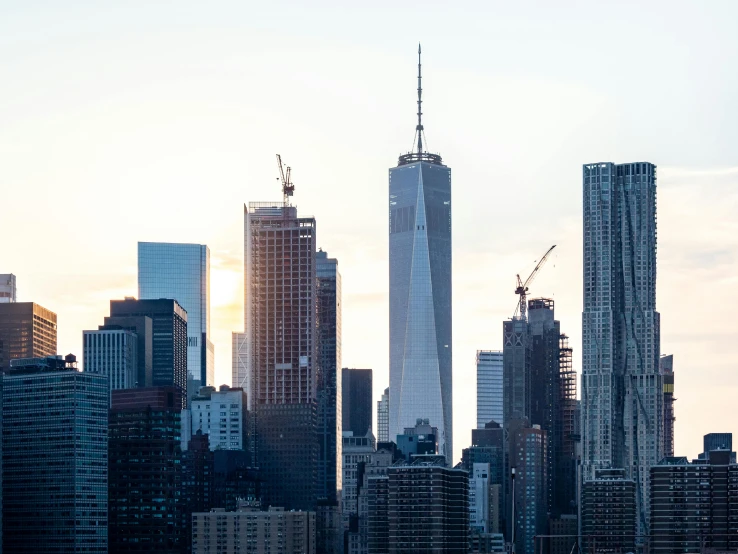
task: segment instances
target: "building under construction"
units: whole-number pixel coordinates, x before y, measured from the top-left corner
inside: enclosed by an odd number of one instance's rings
[[[674,456],[674,427],[675,423],[674,402],[675,402],[674,389],[673,355],[663,355],[660,359],[660,368],[663,378],[663,405],[664,415],[663,419],[664,423],[664,456]]]
[[[316,268],[316,223],[313,217],[299,218],[296,207],[290,205],[289,197],[294,189],[279,159],[284,193],[283,202],[254,202],[245,207],[245,291],[245,331],[234,335],[234,381],[248,389],[248,403],[253,415],[253,454],[263,476],[263,500],[266,505],[281,506],[287,509],[313,510],[316,497],[318,456],[317,423]]]

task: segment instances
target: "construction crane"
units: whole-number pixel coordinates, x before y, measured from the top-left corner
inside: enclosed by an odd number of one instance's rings
[[[276,179],[281,180],[284,205],[289,207],[289,198],[293,196],[295,187],[291,180],[291,167],[283,165],[280,153],[276,155],[280,176]]]
[[[516,317],[520,312],[520,317],[525,320],[527,315],[527,293],[532,282],[546,261],[549,255],[557,245],[552,245],[542,257],[527,279],[523,282],[519,274],[517,276],[517,287],[515,291],[515,294],[519,295],[519,302],[515,312]]]

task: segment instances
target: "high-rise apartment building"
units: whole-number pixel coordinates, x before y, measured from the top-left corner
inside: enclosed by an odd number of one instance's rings
[[[123,300],[114,300],[110,302],[110,318],[105,318],[106,326],[110,322],[128,321],[132,324],[137,319],[139,327],[148,325],[145,318],[151,319],[152,339],[152,386],[156,387],[174,385],[179,387],[182,392],[181,399],[185,408],[187,396],[187,336],[188,314],[175,299],[139,300],[128,297]],[[141,378],[140,366],[138,374]]]
[[[12,274],[0,274],[0,303],[12,303],[16,302],[16,276]]]
[[[389,388],[386,387],[379,401],[377,401],[377,440],[380,442],[390,442],[389,431]]]
[[[500,351],[478,350],[476,356],[477,380],[477,429],[483,429],[488,422],[494,421],[502,425],[504,424],[503,413],[503,353]]]
[[[270,507],[266,512],[245,503],[238,510],[230,512],[218,509],[202,513],[194,513],[192,519],[192,554],[209,554],[215,552],[248,552],[252,554],[311,554],[316,552],[315,512],[297,511],[286,511],[280,507]]]
[[[356,435],[363,435],[372,428],[372,399],[373,373],[371,369],[364,369],[342,368],[342,375],[342,409],[343,431],[351,431]]]
[[[659,368],[660,348],[660,317],[656,309],[656,165],[639,162],[626,164],[600,163],[583,166],[584,271],[583,280],[584,293],[582,375],[582,468],[585,479],[592,479],[596,469],[621,468],[626,469],[626,476],[637,483],[637,521],[639,533],[648,533],[649,469],[662,459],[664,448],[663,379]]]
[[[686,552],[722,552],[735,551],[738,546],[738,468],[729,450],[716,450],[707,453],[705,458],[689,463],[686,457],[667,457],[651,469],[651,488],[650,523],[651,527],[650,550],[656,554],[678,554]]]
[[[245,222],[244,333],[234,334],[234,340],[239,352],[234,352],[233,385],[244,386],[247,392],[250,413],[254,421],[253,449],[256,463],[262,472],[264,502],[269,505],[306,510],[313,509],[317,498],[319,448],[317,424],[317,395],[318,379],[317,320],[316,223],[313,217],[299,218],[296,207],[281,203],[255,202],[245,208]]]
[[[423,146],[424,132],[421,117],[421,80],[419,47],[418,74],[418,121],[413,151],[400,156],[397,166],[389,170],[389,283],[390,391],[390,437],[401,434],[404,428],[413,426],[418,418],[429,418],[431,425],[439,428],[441,453],[451,462],[453,458],[452,381],[452,304],[451,169],[443,164],[441,156],[427,152]]]
[[[113,391],[109,419],[109,457],[111,461],[108,479],[110,552],[179,554],[184,545],[181,490],[182,476],[180,447],[182,392],[178,386],[171,386],[118,390]]]
[[[503,322],[503,419],[502,426],[513,419],[529,418],[531,413],[531,378],[530,331],[527,320],[520,315]]]
[[[138,242],[138,294],[140,299],[150,300],[161,299],[175,299],[187,314],[187,351],[188,389],[190,396],[196,393],[201,386],[214,385],[214,346],[210,339],[210,251],[206,245],[172,243]]]
[[[387,517],[388,523],[388,554],[398,554],[408,552],[467,552],[469,537],[469,507],[468,474],[464,469],[449,469],[444,456],[418,458],[413,463],[396,464],[387,469],[388,487]]]
[[[662,355],[659,361],[661,374],[663,379],[663,406],[664,414],[663,418],[664,428],[664,457],[670,457],[674,455],[675,416],[674,407],[675,398],[674,395],[674,386],[673,355]]]
[[[316,334],[318,378],[317,382],[318,438],[320,444],[318,468],[318,485],[317,496],[330,503],[338,502],[337,495],[341,489],[341,471],[340,467],[342,434],[342,402],[343,388],[341,366],[341,277],[338,267],[338,261],[334,258],[329,258],[327,253],[321,250],[316,253],[317,336]],[[323,524],[333,520],[327,513],[331,504],[324,504],[319,512],[319,535],[323,537]]]
[[[104,375],[78,371],[75,356],[69,355],[27,359],[15,359],[3,377],[2,429],[3,479],[3,553],[8,554],[70,554],[82,552],[104,554],[108,552],[108,409],[109,401],[108,382]]]
[[[36,358],[55,355],[57,346],[57,315],[49,310],[32,302],[0,303],[0,369],[8,369],[11,360],[21,358]]]
[[[604,469],[595,471],[595,478],[585,481],[582,486],[581,511],[581,541],[583,552],[633,552],[636,544],[636,483],[627,477],[624,469]]]
[[[85,371],[102,374],[109,378],[109,387],[111,391],[120,389],[135,388],[138,381],[138,337],[135,332],[127,329],[112,329],[108,330],[83,331],[83,366]]]
[[[231,388],[223,384],[217,391],[214,387],[202,387],[195,396],[191,396],[189,409],[182,411],[182,449],[187,451],[189,441],[199,432],[209,437],[209,450],[246,450],[248,446],[247,440],[248,430],[247,396],[243,389]]]
[[[341,504],[343,525],[345,533],[350,531],[350,522],[358,517],[358,495],[363,475],[359,468],[359,464],[370,460],[376,449],[376,440],[369,429],[365,435],[355,436],[349,431],[345,432],[343,438],[343,461],[342,465],[343,477],[342,500]]]

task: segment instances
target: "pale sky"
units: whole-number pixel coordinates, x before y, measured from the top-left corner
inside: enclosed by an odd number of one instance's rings
[[[475,351],[502,347],[502,321],[513,314],[515,274],[529,272],[548,246],[559,245],[531,289],[533,296],[553,296],[562,328],[571,337],[577,371],[581,370],[581,167],[583,163],[649,161],[658,165],[658,308],[662,315],[662,352],[676,355],[676,454],[697,456],[704,432],[738,431],[734,408],[738,390],[738,328],[734,316],[738,295],[738,8],[737,2],[380,2],[41,2],[4,0],[0,8],[0,271],[17,274],[19,300],[37,302],[59,314],[59,352],[81,354],[82,329],[95,329],[108,313],[108,300],[136,294],[137,241],[195,242],[210,246],[212,267],[212,327],[218,384],[231,382],[230,333],[242,329],[243,202],[280,199],[275,152],[292,166],[299,213],[317,217],[318,245],[338,259],[343,279],[343,366],[374,368],[374,401],[388,384],[387,170],[413,145],[417,42],[423,42],[425,126],[428,144],[452,169],[454,321],[454,426],[456,459],[467,444],[476,421]]]

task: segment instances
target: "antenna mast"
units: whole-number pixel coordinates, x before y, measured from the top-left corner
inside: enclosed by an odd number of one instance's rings
[[[276,155],[280,176],[277,180],[281,180],[282,185],[283,199],[284,205],[285,207],[289,206],[289,198],[293,196],[295,187],[291,180],[291,167],[283,165],[280,153]]]
[[[416,127],[417,137],[417,153],[420,154],[423,152],[422,136],[423,138],[422,111],[422,81],[421,50],[421,46],[419,42],[418,51],[418,102],[417,100],[418,108],[417,116],[418,118],[418,123]]]

